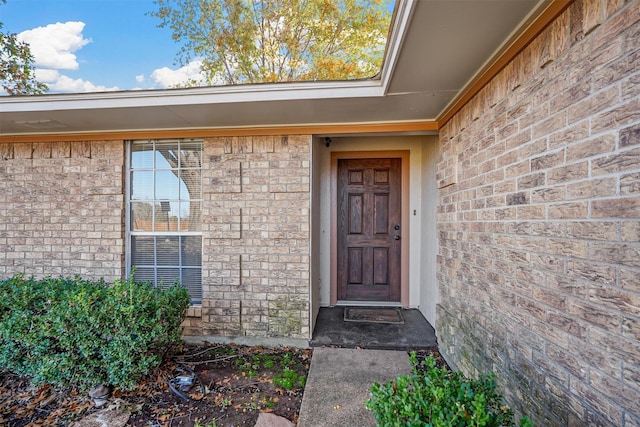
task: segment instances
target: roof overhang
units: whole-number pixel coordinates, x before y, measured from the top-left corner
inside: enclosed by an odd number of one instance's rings
[[[377,78],[367,80],[268,84],[180,89],[46,95],[26,97],[0,97],[0,141],[14,141],[65,136],[76,139],[94,136],[120,138],[133,136],[243,134],[288,132],[321,134],[336,133],[395,132],[434,133],[442,121],[486,81],[488,73],[497,73],[505,59],[519,51],[571,2],[570,1],[508,0],[399,0],[382,70]]]

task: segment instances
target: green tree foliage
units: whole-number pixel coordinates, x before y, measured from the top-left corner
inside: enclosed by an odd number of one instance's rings
[[[173,32],[173,39],[182,45],[177,57],[182,65],[194,59],[202,59],[202,69],[208,84],[236,84],[270,82],[332,80],[370,78],[380,70],[391,19],[389,0],[155,0],[158,9],[150,14],[160,19],[159,27],[169,27]],[[190,81],[187,86],[198,83]]]
[[[44,93],[49,89],[46,85],[35,80],[34,71],[34,59],[27,43],[19,41],[16,33],[5,33],[2,29],[3,25],[0,21],[0,84],[5,91],[10,95],[35,95]],[[0,5],[6,3],[6,0],[0,0]]]

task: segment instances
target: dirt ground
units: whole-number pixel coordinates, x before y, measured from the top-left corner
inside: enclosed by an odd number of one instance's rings
[[[67,426],[78,420],[105,407],[116,406],[119,410],[130,413],[128,425],[140,427],[171,427],[178,426],[193,427],[254,426],[260,412],[271,412],[296,423],[313,352],[309,349],[252,347],[223,344],[209,344],[197,346],[186,346],[176,352],[141,382],[135,390],[126,392],[115,391],[102,408],[98,408],[86,392],[75,390],[56,390],[49,386],[32,387],[28,379],[0,370],[0,427]],[[418,351],[419,361],[431,353],[439,366],[447,366],[438,350]]]
[[[126,392],[114,391],[105,406],[117,405],[119,409],[131,413],[128,424],[132,426],[253,426],[260,412],[272,412],[296,423],[311,359],[311,350],[291,348],[270,348],[227,345],[207,345],[203,346],[186,346],[174,357],[164,363],[141,382],[135,390]],[[35,388],[30,386],[28,379],[0,371],[0,426],[22,427],[27,426],[65,426],[98,410],[88,395],[77,390],[55,390],[49,386]]]

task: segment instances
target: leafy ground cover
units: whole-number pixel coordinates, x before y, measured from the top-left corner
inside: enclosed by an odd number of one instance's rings
[[[114,405],[131,414],[127,425],[141,426],[253,426],[260,412],[272,412],[296,423],[311,359],[311,350],[291,348],[272,348],[214,344],[198,346],[185,346],[145,377],[134,390],[125,392],[115,391],[105,406]],[[32,387],[27,378],[18,376],[6,371],[0,371],[0,426],[20,427],[27,426],[64,426],[99,410],[87,395],[75,389],[57,390],[50,386]],[[190,370],[194,371],[201,384],[195,382],[188,392],[175,381],[179,377],[191,376]],[[174,389],[193,400],[187,400],[172,391],[169,385],[171,381]]]

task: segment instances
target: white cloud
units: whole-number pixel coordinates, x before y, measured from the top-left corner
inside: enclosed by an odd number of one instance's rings
[[[48,84],[53,83],[61,76],[58,70],[41,68],[37,68],[39,69],[35,69],[35,76],[38,81]]]
[[[120,89],[117,87],[108,87],[100,85],[95,85],[88,81],[81,79],[73,79],[64,75],[60,75],[55,82],[48,85],[51,92],[68,92],[73,93],[94,92],[116,91]]]
[[[22,32],[18,36],[19,40],[29,43],[31,52],[34,58],[36,79],[48,85],[50,93],[71,93],[117,91],[119,87],[109,87],[98,85],[83,79],[75,79],[60,73],[60,70],[78,70],[80,65],[74,53],[92,41],[89,39],[85,39],[82,33],[86,24],[78,21],[71,21],[64,23],[58,23],[36,28]]]
[[[38,27],[31,30],[27,30],[17,35],[19,40],[29,43],[36,67],[55,69],[64,69],[75,70],[79,68],[77,56],[73,53],[92,41],[90,39],[86,39],[81,35],[86,23],[76,21],[71,21],[64,23],[50,24],[44,27]]]
[[[151,77],[155,84],[161,88],[168,88],[177,86],[191,80],[201,83],[206,81],[204,73],[201,70],[202,60],[196,60],[186,65],[175,70],[168,67],[163,67],[152,72]]]
[[[93,41],[84,37],[85,23],[80,21],[70,21],[63,23],[59,22],[24,31],[18,35],[19,40],[27,42],[34,58],[36,79],[48,85],[50,93],[74,93],[111,91],[122,90],[117,87],[108,87],[96,84],[81,78],[75,79],[64,74],[64,70],[78,70],[82,65],[75,53]],[[179,86],[192,81],[202,84],[206,82],[205,76],[201,71],[202,60],[197,60],[177,69],[166,67],[156,69],[150,76],[150,83],[144,74],[135,75],[136,82],[141,86],[147,86],[151,85],[156,88],[167,88]],[[140,86],[129,90],[141,90]]]

